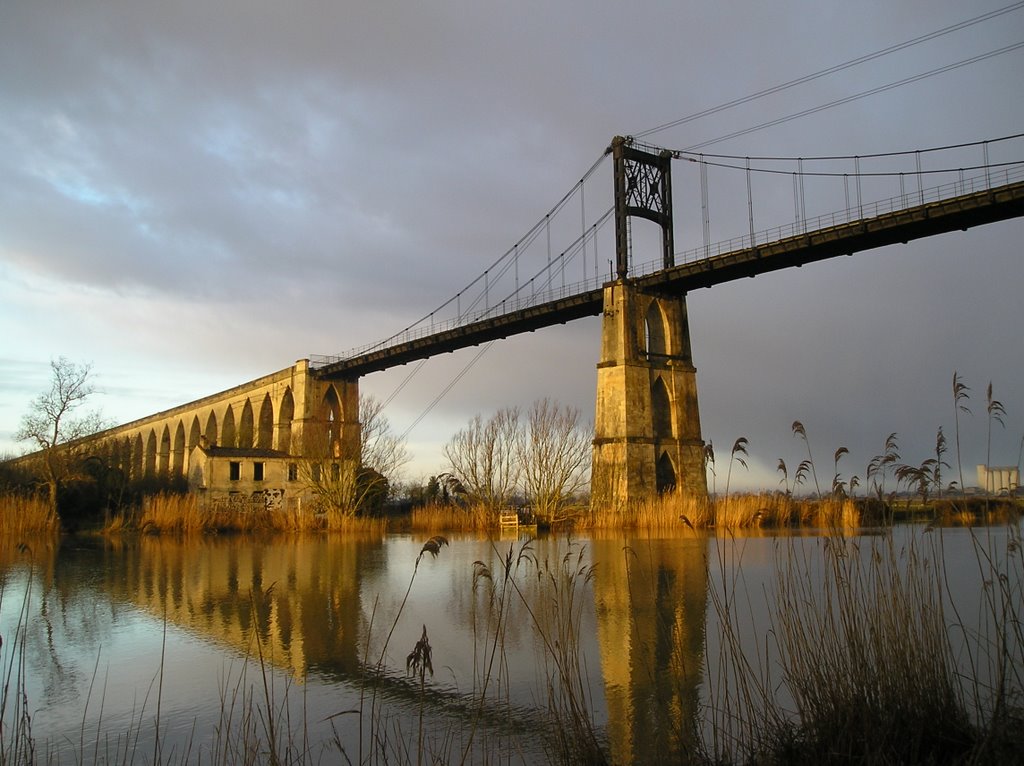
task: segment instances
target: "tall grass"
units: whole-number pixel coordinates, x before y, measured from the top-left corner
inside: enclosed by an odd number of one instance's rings
[[[855,528],[872,521],[870,514],[866,514],[863,505],[847,497],[797,498],[781,493],[761,493],[730,495],[718,498],[703,498],[676,491],[632,503],[621,509],[593,509],[576,523],[578,528],[592,530],[629,529],[653,531],[689,528],[731,530],[761,528],[765,529],[804,526],[822,529]]]
[[[13,626],[6,624],[0,643],[3,650],[0,654],[0,764],[32,764],[35,759],[36,745],[32,730],[31,710],[27,694],[28,654],[26,650],[26,633],[24,627],[28,621],[28,610],[31,603],[32,578],[30,577]],[[4,602],[5,582],[0,579],[0,607]]]
[[[797,498],[781,493],[764,493],[734,496],[720,499],[714,503],[714,526],[721,529],[768,528],[779,528],[801,526],[823,529],[847,529],[861,527],[865,522],[863,508],[849,498],[840,498],[829,496],[820,499],[812,498]]]
[[[490,506],[480,503],[466,505],[440,504],[430,504],[414,508],[411,513],[410,524],[412,530],[421,533],[448,531],[489,531],[497,528],[499,524],[499,514]]]
[[[779,667],[774,671],[743,648],[739,627],[744,606],[736,591],[737,579],[726,579],[712,600],[723,629],[724,673],[733,675],[710,703],[713,737],[707,755],[710,760],[808,763],[842,761],[861,763],[1003,763],[1024,753],[1024,677],[1020,668],[1024,657],[1022,567],[1018,532],[1013,531],[1001,556],[979,551],[978,560],[986,595],[977,621],[967,620],[954,608],[939,539],[932,545],[912,541],[901,545],[888,536],[852,540],[837,536],[821,537],[813,549],[782,545],[779,550],[774,613],[768,638],[778,647]],[[792,707],[779,706],[780,694],[792,700]]]
[[[271,508],[261,503],[205,504],[197,494],[159,494],[145,498],[137,521],[118,517],[108,531],[134,527],[145,533],[160,534],[185,534],[338,531],[385,531],[387,524],[385,519],[356,517],[329,511],[318,513],[306,507]]]
[[[643,529],[654,530],[663,529],[702,528],[712,525],[714,516],[713,505],[708,499],[677,491],[673,491],[630,503],[623,507],[592,507],[577,523],[578,528],[593,530],[626,529]]]
[[[575,764],[601,764],[609,762],[606,742],[594,721],[592,691],[584,679],[581,625],[582,613],[594,574],[594,565],[587,563],[584,546],[570,544],[562,557],[555,561],[538,558],[529,539],[500,552],[493,544],[494,560],[490,563],[474,561],[473,589],[484,597],[482,610],[474,613],[473,629],[478,659],[473,692],[482,711],[485,700],[492,695],[499,705],[509,701],[502,698],[502,687],[507,688],[509,667],[505,652],[507,634],[512,623],[526,627],[543,651],[539,675],[543,686],[539,698],[546,702],[547,724],[535,734],[543,738],[552,763]],[[471,735],[463,752],[463,763],[470,755]]]
[[[56,533],[60,526],[59,518],[46,500],[35,496],[25,496],[17,494],[0,495],[0,539],[17,543],[22,542],[23,538],[35,535]]]
[[[894,762],[922,762],[962,754],[971,744],[971,726],[960,697],[957,671],[946,629],[942,590],[933,578],[934,569],[923,560],[914,546],[905,552],[897,550],[891,539],[869,541],[870,556],[865,559],[850,540],[827,538],[821,582],[812,584],[812,563],[791,557],[779,571],[779,610],[776,624],[786,683],[794,698],[799,715],[799,747],[812,758],[839,751],[867,760]],[[794,729],[784,724],[776,734],[785,744]]]
[[[136,528],[147,533],[175,534],[244,533],[255,532],[384,531],[390,526],[386,517],[365,517],[310,508],[309,504],[299,507],[266,508],[261,502],[205,503],[196,494],[160,494],[145,498],[139,518],[118,517],[107,527],[108,531]],[[423,533],[458,531],[471,532],[487,532],[498,528],[498,513],[485,504],[455,505],[430,504],[413,509],[407,524],[412,531]]]

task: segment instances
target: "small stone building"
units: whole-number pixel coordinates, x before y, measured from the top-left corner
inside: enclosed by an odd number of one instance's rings
[[[190,455],[188,481],[189,491],[198,494],[206,505],[234,504],[283,510],[298,510],[309,496],[309,492],[300,480],[297,459],[286,452],[264,448],[244,448],[209,446],[205,442],[195,447]]]

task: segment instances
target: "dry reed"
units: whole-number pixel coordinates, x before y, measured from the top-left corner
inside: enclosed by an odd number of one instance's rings
[[[738,495],[716,500],[714,504],[714,525],[720,529],[765,528],[778,528],[796,526],[816,527],[823,529],[843,529],[856,528],[862,525],[862,513],[853,500],[845,498],[802,499],[779,493],[763,493],[765,494]]]
[[[799,525],[824,529],[841,529],[856,528],[862,525],[862,514],[856,503],[849,498],[797,499],[782,493],[746,494],[715,498],[702,498],[676,491],[630,504],[622,508],[593,508],[576,523],[578,527],[592,530],[609,529],[634,529],[657,530],[718,528],[728,530],[790,527]]]
[[[711,525],[712,516],[711,505],[708,499],[677,492],[668,492],[621,507],[591,508],[588,513],[582,515],[577,522],[578,527],[591,530],[612,529],[642,529],[659,530],[704,528]]]
[[[789,526],[796,511],[791,497],[779,494],[753,494],[751,495],[734,495],[714,500],[712,506],[713,526],[720,529],[742,529],[756,527],[776,527]]]
[[[418,532],[461,531],[484,531],[496,529],[499,524],[499,513],[489,506],[482,504],[477,504],[465,506],[457,505],[430,504],[413,509],[410,520],[411,530]]]
[[[22,537],[45,534],[55,534],[59,529],[61,522],[46,500],[36,496],[24,496],[13,493],[0,497],[0,537],[5,540],[15,542],[22,542]]]
[[[822,539],[823,568],[821,582],[812,584],[813,563],[792,555],[778,573],[779,603],[777,626],[786,682],[800,712],[800,741],[806,755],[824,758],[831,752],[844,752],[870,762],[922,762],[962,754],[971,742],[971,726],[960,698],[957,671],[946,628],[941,589],[936,587],[933,565],[913,547],[899,551],[891,538],[863,540],[855,543],[837,536]]]
[[[675,492],[630,504],[624,508],[593,508],[578,521],[578,527],[590,529],[637,529],[666,530],[686,528],[703,529],[714,527],[725,529],[771,528],[800,525],[829,529],[840,528],[856,528],[862,524],[862,513],[855,502],[847,498],[842,499],[826,498],[822,500],[798,499],[777,493],[749,495],[737,495],[721,498],[702,498]]]
[[[1022,677],[1017,662],[1024,651],[1020,591],[1021,561],[1018,538],[1012,534],[1002,557],[979,552],[978,560],[986,581],[979,626],[965,623],[951,605],[940,537],[930,549],[919,539],[897,544],[891,536],[848,539],[836,534],[818,539],[814,547],[786,545],[779,550],[774,614],[768,634],[778,646],[780,675],[743,653],[737,617],[746,608],[735,592],[737,581],[709,593],[723,631],[722,671],[731,677],[710,705],[715,739],[707,758],[714,761],[815,763],[841,760],[859,763],[1001,763],[1009,753],[1021,753]],[[956,648],[964,636],[977,643],[966,655]],[[778,707],[780,689],[792,699],[792,710]]]
[[[363,518],[329,511],[315,512],[307,506],[270,508],[262,503],[203,503],[197,494],[185,494],[159,494],[146,498],[137,525],[142,532],[157,534],[260,533],[326,531],[335,532],[358,531],[383,531],[386,527],[386,520],[377,518]],[[124,527],[124,519],[118,519],[107,531],[115,531],[113,526]]]
[[[538,558],[530,539],[502,551],[492,544],[493,557],[489,563],[481,560],[474,561],[473,591],[480,596],[480,611],[474,609],[473,630],[478,672],[474,677],[473,694],[482,708],[485,700],[492,696],[495,703],[501,705],[509,680],[509,665],[505,654],[509,631],[526,629],[544,650],[538,668],[538,679],[544,688],[538,692],[547,701],[548,724],[536,730],[535,735],[543,740],[552,763],[597,765],[609,762],[604,734],[595,723],[592,691],[586,678],[581,629],[582,615],[589,600],[595,569],[587,560],[585,547],[571,544],[561,558],[553,561]],[[468,756],[476,725],[474,721],[463,754],[463,763]]]

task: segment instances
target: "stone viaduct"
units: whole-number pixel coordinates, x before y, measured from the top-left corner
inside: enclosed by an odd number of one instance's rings
[[[131,479],[188,477],[192,451],[203,442],[211,446],[274,451],[282,454],[305,455],[312,443],[327,445],[330,456],[355,455],[359,449],[358,386],[356,382],[318,380],[311,372],[308,360],[300,359],[292,366],[215,394],[98,433],[84,439],[80,445],[82,454],[103,457],[110,467],[117,468]]]

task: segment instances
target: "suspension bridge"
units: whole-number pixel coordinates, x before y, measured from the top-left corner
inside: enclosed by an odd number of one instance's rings
[[[1024,145],[1024,136],[1018,136],[931,149],[858,156],[811,158],[748,158],[696,155],[644,145],[627,138],[616,138],[603,156],[614,156],[616,144],[623,150],[617,175],[656,185],[668,182],[665,158],[699,165],[704,243],[681,252],[664,251],[659,259],[633,263],[631,242],[616,243],[616,272],[602,275],[595,261],[592,277],[565,282],[570,261],[585,259],[587,243],[597,252],[597,234],[616,213],[614,206],[606,210],[553,258],[548,239],[547,260],[531,278],[521,281],[517,275],[527,261],[528,244],[550,232],[553,217],[564,209],[566,200],[582,190],[583,181],[501,258],[440,307],[416,323],[383,340],[339,355],[309,357],[317,376],[326,379],[353,378],[444,353],[602,313],[603,285],[611,279],[627,279],[641,291],[657,290],[677,295],[746,277],[1016,217],[1024,213],[1024,164],[1020,161],[990,162],[989,149],[996,144]],[[745,177],[749,233],[714,243],[709,241],[708,172],[710,168],[737,170]],[[795,220],[755,232],[752,175],[767,173],[793,180]],[[640,194],[617,217],[639,216],[665,224],[669,249],[673,240],[670,187]],[[842,208],[807,218],[807,179],[831,179],[846,201]],[[981,162],[968,166],[922,168],[926,157],[964,151],[977,153]],[[864,202],[863,183],[883,179],[899,184],[899,194]],[[911,169],[861,170],[866,163],[909,158],[915,163]],[[849,172],[813,170],[825,162],[832,168],[843,162],[852,164]],[[516,274],[506,296],[492,303],[491,299]],[[776,167],[751,167],[759,159]],[[793,170],[778,169],[779,163],[796,165]],[[653,175],[648,170],[660,165],[664,171]],[[619,220],[620,238],[628,224]],[[946,177],[942,183],[932,184],[928,180]]]
[[[232,497],[252,493],[276,503],[301,495],[294,462],[301,459],[358,464],[360,457],[359,378],[373,372],[589,316],[601,316],[591,484],[592,503],[618,505],[674,487],[698,495],[707,493],[695,369],[692,359],[686,301],[688,292],[735,280],[1024,215],[1024,134],[955,145],[857,156],[797,157],[738,157],[651,146],[618,136],[586,173],[533,227],[456,294],[413,324],[374,344],[335,356],[310,356],[285,369],[207,397],[92,435],[78,445],[129,477],[188,477],[191,486]],[[745,219],[745,231],[725,240],[712,239],[712,221],[734,227]],[[684,246],[677,247],[676,220],[683,222]],[[755,225],[765,219],[774,221],[768,229]]]
[[[863,156],[789,157],[744,157],[702,154],[647,145],[617,136],[599,160],[539,223],[465,288],[421,320],[378,343],[335,357],[310,357],[313,376],[353,388],[361,375],[587,316],[602,315],[602,339],[598,373],[591,489],[595,503],[617,505],[674,487],[699,495],[707,492],[704,459],[685,298],[689,292],[738,279],[1024,215],[1024,168],[1020,152],[1023,134],[971,143]],[[672,171],[675,161],[698,168],[702,243],[678,253],[676,248]],[[740,179],[741,192],[732,191],[725,205],[727,217],[737,217],[735,200],[746,198],[747,233],[721,242],[711,243],[711,171]],[[586,184],[606,157],[611,157],[612,203],[588,220]],[[792,188],[793,220],[766,230],[756,230],[754,208],[777,207],[780,182]],[[555,253],[551,247],[554,218],[576,216],[566,201],[579,198],[579,228],[561,226],[569,244]],[[646,239],[658,258],[645,261],[638,257],[643,237],[636,234],[635,220],[654,224],[656,237]],[[865,188],[881,182],[899,192],[865,201]],[[808,203],[819,206],[841,198],[843,206],[809,217]],[[582,281],[566,281],[571,261],[582,264]],[[530,249],[542,251],[539,267],[530,275]],[[760,197],[754,193],[754,176],[770,179]],[[604,276],[598,254],[601,250],[614,255]],[[609,221],[614,221],[611,245],[599,236]]]

